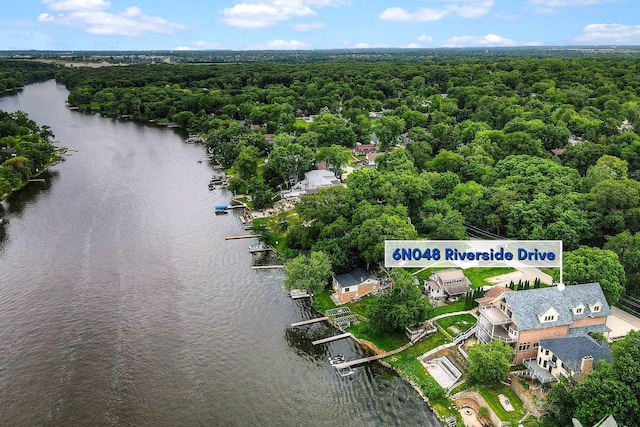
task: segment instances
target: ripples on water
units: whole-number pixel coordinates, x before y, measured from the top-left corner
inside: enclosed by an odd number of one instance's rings
[[[203,147],[181,143],[181,137],[172,131],[65,110],[66,90],[52,82],[31,85],[17,96],[0,98],[0,109],[25,111],[40,124],[50,124],[60,145],[80,150],[45,175],[46,183],[30,185],[3,204],[8,223],[0,232],[0,425],[106,425],[317,426],[439,425],[432,413],[407,384],[377,364],[357,368],[355,376],[340,378],[326,360],[330,354],[342,353],[353,359],[363,354],[350,339],[313,347],[310,341],[336,333],[326,323],[292,329],[289,323],[317,316],[306,302],[290,300],[283,289],[281,271],[252,271],[247,240],[224,241],[226,235],[245,233],[235,213],[216,217],[212,207],[229,202],[230,193],[219,190],[208,192],[207,185],[213,170],[197,162]]]

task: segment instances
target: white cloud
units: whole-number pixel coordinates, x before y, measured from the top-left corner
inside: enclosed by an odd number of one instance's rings
[[[102,35],[131,37],[149,33],[171,34],[176,30],[180,30],[184,28],[181,24],[173,23],[159,17],[145,15],[139,7],[129,7],[119,14],[110,13],[105,10],[110,7],[110,3],[102,0],[68,0],[60,1],[44,0],[43,3],[49,6],[54,11],[63,11],[63,13],[43,13],[39,15],[38,22],[56,24],[74,27],[91,34]]]
[[[640,44],[640,25],[626,25],[611,23],[613,24],[590,24],[583,28],[583,34],[574,39],[578,42],[588,44]]]
[[[488,34],[482,37],[476,36],[464,36],[454,37],[447,40],[442,44],[442,47],[492,47],[511,46],[515,46],[516,42],[511,39],[506,38],[493,34]]]
[[[43,0],[42,3],[48,6],[52,10],[69,10],[73,11],[82,10],[103,10],[107,9],[111,6],[110,2],[102,0],[58,0],[60,1],[52,0]]]
[[[172,50],[183,50],[181,51],[190,50],[207,50],[220,49],[221,45],[219,43],[203,41],[197,41],[188,46],[180,46]]]
[[[359,49],[378,48],[384,48],[389,47],[385,44],[373,44],[365,42],[360,42],[353,45],[352,48]]]
[[[437,21],[449,15],[458,16],[464,18],[477,18],[486,15],[492,8],[494,0],[440,0],[443,4],[438,8],[419,8],[414,12],[410,12],[405,9],[398,7],[393,7],[385,9],[380,15],[381,20],[393,22],[426,22]]]
[[[424,35],[420,35],[417,40],[423,42],[432,42],[433,40],[434,39],[430,36]]]
[[[223,9],[222,14],[225,16],[220,20],[230,26],[249,29],[262,28],[273,26],[279,22],[288,20],[295,17],[317,16],[317,12],[314,8],[319,8],[331,6],[336,7],[344,3],[342,0],[245,0],[245,2],[235,4],[233,7]]]
[[[316,22],[314,23],[299,23],[293,26],[293,28],[297,31],[303,32],[310,31],[321,28],[325,27],[325,24],[321,22]]]
[[[310,45],[308,43],[296,40],[285,40],[278,39],[274,40],[270,40],[258,45],[252,45],[245,48],[247,50],[301,50],[310,49]]]
[[[493,5],[493,0],[449,0],[449,4],[445,7],[448,12],[452,14],[458,15],[464,18],[477,18],[486,15],[491,9]]]
[[[395,22],[427,22],[440,20],[448,14],[444,11],[438,11],[433,9],[423,8],[419,9],[415,12],[411,13],[399,7],[395,7],[393,8],[389,8],[383,11],[380,15],[380,20]]]
[[[422,48],[423,46],[418,43],[411,43],[405,46],[403,47],[405,48]]]

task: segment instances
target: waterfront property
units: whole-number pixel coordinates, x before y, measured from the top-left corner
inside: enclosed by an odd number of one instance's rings
[[[515,292],[503,292],[489,301],[487,297],[480,299],[478,327],[475,335],[482,342],[487,343],[494,340],[500,340],[513,346],[515,351],[514,364],[520,364],[523,360],[537,357],[540,340],[544,339],[597,332],[606,333],[610,330],[605,324],[611,311],[598,282],[571,286],[542,288]]]
[[[556,381],[559,375],[581,379],[591,371],[595,363],[601,360],[611,362],[610,348],[605,342],[597,341],[588,335],[569,335],[567,336],[540,340],[537,357],[523,360],[523,364],[528,368],[521,376],[528,376],[544,384]]]
[[[463,271],[459,269],[447,269],[433,272],[427,281],[425,281],[424,288],[429,298],[436,299],[441,299],[455,301],[465,296],[470,290],[471,281],[465,276]]]
[[[305,178],[292,187],[292,191],[304,192],[304,194],[312,194],[318,191],[319,189],[341,184],[340,180],[335,175],[333,172],[326,170],[313,170],[305,173]]]
[[[379,291],[383,287],[382,282],[369,271],[362,268],[357,268],[348,273],[332,276],[332,286],[335,293],[332,295],[332,299],[337,305],[349,302],[353,300],[358,299],[365,295]]]

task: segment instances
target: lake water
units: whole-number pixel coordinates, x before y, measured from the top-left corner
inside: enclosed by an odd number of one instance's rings
[[[32,183],[3,203],[1,210],[8,223],[0,228],[0,426],[58,425],[63,426],[111,425],[116,426],[316,426],[442,425],[410,386],[377,363],[358,368],[353,376],[341,379],[327,361],[329,354],[344,353],[348,359],[364,355],[350,339],[314,347],[310,341],[336,333],[326,323],[292,329],[288,324],[316,316],[306,302],[290,300],[282,287],[282,272],[253,270],[248,240],[225,241],[224,236],[244,233],[237,214],[215,215],[213,206],[230,202],[230,193],[220,190],[208,191],[207,185],[213,172],[208,164],[196,162],[204,152],[203,146],[186,144],[176,131],[85,114],[65,108],[67,89],[52,81],[30,85],[17,94],[0,98],[0,109],[7,111],[23,110],[40,125],[50,125],[58,145],[71,149],[68,159],[42,175],[46,183]]]

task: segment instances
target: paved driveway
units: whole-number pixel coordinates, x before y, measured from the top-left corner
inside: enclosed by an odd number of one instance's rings
[[[632,330],[640,330],[640,318],[634,316],[616,307],[611,307],[611,314],[608,318],[606,324],[612,331],[609,334],[609,338],[613,339],[622,337]]]

